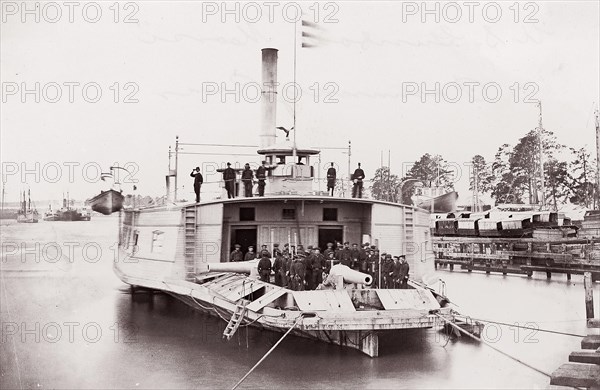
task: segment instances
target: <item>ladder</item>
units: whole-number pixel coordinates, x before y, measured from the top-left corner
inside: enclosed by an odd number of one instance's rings
[[[231,318],[223,333],[223,338],[227,338],[228,342],[235,333],[243,320],[246,309],[246,302],[248,301],[242,299],[237,305]]]
[[[186,281],[195,281],[196,269],[195,259],[196,251],[196,242],[197,220],[197,205],[189,206],[184,209],[184,222],[185,234],[184,243],[185,271]]]

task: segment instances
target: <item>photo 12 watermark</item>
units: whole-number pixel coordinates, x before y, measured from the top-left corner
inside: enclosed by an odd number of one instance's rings
[[[291,104],[296,103],[304,99],[316,103],[340,103],[338,95],[340,90],[339,83],[328,81],[326,82],[314,82],[304,87],[298,83],[293,82],[283,83],[267,83],[249,82],[245,83],[207,82],[202,82],[202,102],[206,103],[214,101],[224,103],[239,102],[257,103],[266,99],[271,103],[278,95],[286,102]]]
[[[2,98],[2,103],[77,103],[81,102],[90,103],[98,103],[102,101],[107,101],[115,103],[139,103],[138,92],[141,90],[138,84],[130,81],[124,82],[115,82],[102,84],[94,81],[80,82],[76,81],[48,82],[8,82],[2,82],[1,90]]]
[[[1,343],[13,342],[30,343],[48,343],[52,344],[61,343],[77,343],[82,342],[93,344],[106,340],[116,343],[137,343],[139,327],[133,323],[122,323],[116,322],[104,327],[98,322],[89,322],[81,323],[76,321],[54,322],[22,322],[2,321],[0,327],[0,337]]]
[[[81,182],[88,183],[97,183],[109,177],[116,183],[127,184],[137,184],[139,180],[135,177],[140,170],[138,163],[133,162],[127,162],[120,166],[118,162],[113,163],[109,169],[103,168],[101,164],[93,161],[85,162],[68,161],[66,162],[12,162],[2,162],[2,183],[15,180],[23,184],[56,183],[62,182],[71,183]],[[121,169],[113,169],[118,166]]]
[[[427,23],[481,23],[494,24],[500,22],[504,19],[516,23],[539,23],[538,15],[540,8],[538,2],[523,2],[465,1],[461,2],[447,1],[423,1],[419,2],[407,1],[402,1],[401,17],[402,23],[414,22]]]
[[[72,24],[81,22],[95,24],[105,20],[115,23],[120,23],[135,24],[139,23],[139,15],[140,7],[138,2],[120,2],[69,1],[57,2],[51,1],[47,2],[43,1],[1,1],[2,23],[44,23],[51,24],[68,23]]]
[[[481,82],[475,81],[453,82],[422,82],[408,81],[401,84],[401,97],[402,103],[414,102],[429,103],[473,103],[477,102],[498,103],[504,98],[516,103],[538,103],[540,99],[536,96],[540,89],[538,84],[534,82],[516,82],[504,85],[494,81]]]
[[[255,23],[264,22],[273,23],[281,21],[289,23],[296,23],[302,20],[314,23],[339,23],[338,17],[341,6],[336,2],[277,2],[273,1],[257,2],[224,1],[218,2],[202,1],[202,22],[205,23],[213,21],[218,21],[222,23]]]

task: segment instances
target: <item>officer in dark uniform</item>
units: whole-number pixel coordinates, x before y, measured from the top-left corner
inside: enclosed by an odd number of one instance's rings
[[[307,290],[314,290],[315,286],[313,284],[313,266],[314,256],[312,248],[312,245],[309,245],[305,254],[304,260],[305,268],[306,268],[305,277],[307,288]]]
[[[290,273],[292,290],[297,291],[304,291],[305,270],[305,266],[303,262],[300,257],[296,257],[293,261]]]
[[[251,197],[253,196],[252,192],[253,182],[254,175],[252,169],[251,171],[250,166],[247,162],[244,169],[242,172],[242,176],[241,176],[244,187],[244,196],[247,197]]]
[[[401,268],[400,257],[398,256],[394,256],[394,262],[392,268],[393,288],[397,289],[400,288],[400,274]]]
[[[266,162],[267,161],[262,161],[262,165],[257,168],[256,173],[256,177],[258,181],[258,196],[262,197],[263,195],[264,197],[264,191],[266,183],[266,178],[267,170],[265,166]]]
[[[232,167],[231,169],[231,165],[228,161],[227,163],[227,167],[223,172],[223,178],[228,197],[229,199],[234,198],[235,198],[235,185],[236,175],[235,171]]]
[[[393,287],[393,265],[394,265],[391,254],[387,254],[386,253],[384,262],[382,266],[382,274],[384,278],[385,284],[384,283],[384,288],[388,289],[392,289]]]
[[[254,248],[253,246],[249,246],[248,248],[248,252],[245,254],[244,259],[246,261],[248,261],[256,259],[257,257],[256,253],[254,252]]]
[[[259,254],[259,257],[266,257],[270,258],[272,257],[270,252],[267,248],[269,247],[265,244],[263,244],[261,250]]]
[[[243,258],[243,254],[240,249],[242,245],[236,244],[235,243],[235,247],[234,251],[231,252],[230,257],[230,261],[242,261],[244,257]]]
[[[274,260],[273,268],[275,279],[275,284],[280,287],[284,286],[285,282],[284,283],[285,277],[285,260],[281,252],[278,247],[275,247],[274,250],[275,262]],[[277,245],[279,244],[274,244]]]
[[[357,270],[358,270],[359,251],[358,247],[359,246],[355,243],[352,244],[352,249],[350,249],[351,263],[351,268]]]
[[[196,197],[196,203],[200,202],[200,189],[203,182],[203,177],[201,173],[200,174],[200,169],[201,168],[197,167],[191,172],[190,176],[194,178],[194,189]]]
[[[400,264],[399,278],[400,282],[400,289],[407,289],[408,287],[409,271],[409,265],[406,260],[405,255],[400,256],[400,258],[401,263]]]
[[[355,198],[362,198],[362,195],[363,181],[365,177],[365,173],[364,172],[361,168],[361,163],[358,163],[358,167],[354,172],[353,176],[352,174],[353,183],[354,181],[352,197]]]
[[[334,189],[336,181],[336,169],[334,168],[334,164],[332,161],[331,164],[330,168],[328,168],[327,173],[327,188],[328,192],[332,197],[334,194]]]
[[[368,269],[367,264],[367,249],[369,245],[370,244],[366,243],[359,249],[358,260],[358,270],[361,272],[366,273]]]
[[[327,270],[327,262],[324,255],[320,253],[320,248],[314,248],[314,252],[312,256],[312,286],[315,290],[323,281],[323,272]]]
[[[283,253],[284,257],[285,255],[289,255],[291,254],[290,249],[289,243],[285,243],[284,246]]]
[[[343,247],[339,252],[339,259],[341,264],[350,267],[351,265],[352,260],[350,246],[349,247],[349,242],[345,242]]]
[[[268,258],[263,256],[259,261],[258,266],[258,271],[260,276],[260,280],[267,283],[270,283],[271,264],[271,260]]]
[[[323,254],[325,258],[328,263],[328,269],[329,269],[334,265],[335,257],[335,251],[333,248],[333,243],[329,242],[328,244],[327,242],[327,247],[324,251]]]
[[[375,254],[375,246],[371,246],[368,250],[367,253],[367,257],[366,261],[367,267],[367,272],[373,279],[373,286],[374,288],[378,288],[378,275],[376,272],[376,268],[377,260],[378,260]]]

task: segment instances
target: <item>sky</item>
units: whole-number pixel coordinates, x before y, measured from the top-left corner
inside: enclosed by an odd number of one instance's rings
[[[500,144],[514,144],[537,125],[539,112],[536,102],[542,100],[544,128],[555,133],[560,143],[595,151],[594,107],[599,103],[600,10],[598,1],[506,2],[279,2],[197,2],[193,1],[75,2],[71,8],[63,3],[26,2],[3,1],[0,31],[0,75],[3,87],[0,120],[1,159],[6,202],[17,201],[19,192],[30,188],[34,199],[59,199],[68,191],[73,199],[87,199],[109,186],[99,178],[112,165],[126,166],[132,175],[122,178],[124,191],[129,193],[135,180],[139,195],[164,195],[170,148],[178,135],[181,142],[257,145],[261,122],[261,105],[256,100],[256,86],[261,84],[261,47],[279,48],[277,126],[293,126],[294,54],[296,58],[296,82],[302,94],[296,101],[296,138],[299,146],[345,148],[351,140],[351,169],[360,161],[368,178],[389,157],[392,172],[401,176],[423,153],[440,154],[461,171],[454,186],[464,195],[468,187],[468,161],[477,153],[491,160]],[[223,153],[227,156],[179,154],[179,192],[189,197],[192,188],[189,170],[201,165],[208,181],[219,179],[211,170],[227,161],[240,164],[260,161],[253,148],[224,148],[184,145],[182,152]],[[301,7],[304,19],[316,23],[316,47],[300,48],[302,27],[295,16]],[[323,149],[321,160],[325,169],[331,160],[339,166],[340,175],[347,172],[348,156],[340,150]]]

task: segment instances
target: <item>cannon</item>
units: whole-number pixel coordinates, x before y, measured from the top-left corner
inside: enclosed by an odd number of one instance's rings
[[[373,280],[371,275],[360,272],[353,270],[347,266],[340,264],[338,264],[331,267],[330,276],[342,276],[345,283],[354,283],[367,285],[371,284]]]
[[[234,262],[212,263],[206,263],[206,272],[226,272],[245,273],[251,276],[257,276],[258,274],[257,268],[258,264],[258,260],[251,260],[249,261]]]

